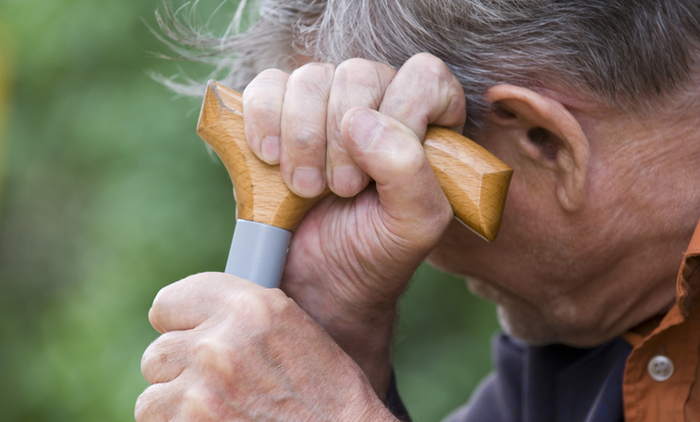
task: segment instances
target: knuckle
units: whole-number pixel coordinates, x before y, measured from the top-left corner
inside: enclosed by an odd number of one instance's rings
[[[376,99],[379,100],[383,95],[385,89],[385,85],[395,72],[393,68],[388,65],[359,58],[353,58],[342,63],[337,67],[334,78],[334,83],[342,86],[348,89],[355,87],[359,87],[376,90]]]
[[[427,53],[420,53],[408,60],[409,66],[414,66],[420,69],[424,73],[425,73],[431,77],[442,79],[452,75],[444,62],[434,55]]]
[[[281,100],[272,96],[257,95],[248,99],[244,102],[244,108],[246,112],[246,116],[256,121],[265,120],[274,117],[276,118],[281,111]]]
[[[290,308],[294,307],[294,301],[285,294],[282,290],[278,289],[269,289],[267,293],[268,303],[272,310],[273,311],[278,314],[286,313]]]
[[[366,59],[360,58],[352,58],[344,61],[336,67],[336,74],[345,72],[349,69],[365,69],[371,67],[374,63]]]
[[[219,273],[209,272],[203,272],[201,273],[191,274],[178,282],[173,284],[167,287],[186,286],[203,284],[207,284],[212,276],[215,276]]]
[[[249,290],[243,293],[240,302],[242,311],[248,314],[248,317],[258,325],[262,327],[271,325],[279,316],[285,313],[291,304],[291,300],[279,289],[274,289],[260,290],[256,289],[254,290]]]
[[[199,367],[211,377],[218,380],[231,379],[246,364],[242,360],[246,353],[246,348],[250,346],[250,342],[254,342],[276,324],[285,313],[289,312],[290,307],[294,306],[294,302],[290,299],[279,289],[250,289],[238,293],[235,298],[234,313],[230,315],[217,328],[212,330],[206,335],[201,335],[188,346],[192,362],[196,362]]]
[[[289,75],[277,69],[268,69],[259,74],[246,88],[243,93],[243,107],[246,118],[258,120],[273,117],[280,113],[285,88]]]
[[[288,87],[298,88],[308,92],[308,94],[326,97],[328,89],[332,80],[335,69],[335,65],[327,63],[309,63],[293,71],[288,80]]]
[[[160,321],[167,311],[168,307],[168,299],[170,295],[173,290],[173,285],[169,285],[161,289],[156,295],[154,299],[149,312],[151,320],[156,321]]]
[[[197,294],[210,290],[212,283],[221,279],[222,273],[214,272],[202,272],[200,273],[192,274],[179,281],[168,286],[171,290],[167,291],[166,293],[178,299],[188,299]],[[179,305],[183,305],[180,302]]]
[[[141,394],[136,401],[134,412],[134,417],[137,422],[144,422],[147,420],[145,416],[146,414],[146,406],[144,396],[144,394]]]
[[[194,349],[194,353],[197,359],[201,359],[204,361],[214,360],[223,354],[226,354],[228,349],[219,338],[209,335],[211,336],[203,336],[197,341]]]
[[[154,344],[152,343],[146,350],[142,356],[141,363],[141,370],[142,374],[146,380],[150,382],[151,374],[154,363],[157,359],[154,356],[158,353],[154,349]]]
[[[189,388],[183,395],[181,403],[180,415],[184,421],[218,421],[227,420],[227,412],[223,410],[227,407],[217,395],[203,388]]]
[[[154,299],[152,307],[156,308],[157,307],[161,307],[163,304],[167,295],[169,294],[169,292],[173,290],[172,284],[167,286],[160,289],[156,295]]]
[[[219,336],[203,336],[197,341],[193,351],[194,357],[194,361],[199,363],[200,367],[206,372],[208,377],[229,377],[234,374],[235,360],[236,355],[231,344]]]
[[[277,69],[267,69],[258,74],[247,86],[243,92],[243,99],[244,103],[251,98],[253,98],[261,95],[265,92],[270,92],[283,91],[289,76],[289,74]]]
[[[285,72],[281,70],[272,68],[264,70],[257,75],[251,83],[255,82],[255,84],[273,84],[277,85],[281,82],[283,83],[287,79],[289,75]]]
[[[461,85],[456,77],[452,73],[445,63],[440,59],[427,53],[421,53],[416,64],[420,67],[420,71],[426,74],[428,79],[436,81],[438,89],[450,97],[455,97],[459,98],[463,97],[463,90]]]
[[[173,333],[166,333],[151,343],[144,353],[141,360],[141,371],[145,379],[151,383],[164,382],[158,376],[164,368],[178,360],[182,347],[182,342],[174,337]]]
[[[340,64],[337,68],[335,74],[335,79],[345,80],[357,83],[367,83],[367,79],[377,78],[377,72],[373,63],[364,59],[355,58],[346,61]]]
[[[291,73],[297,75],[301,74],[306,75],[311,75],[327,77],[332,77],[336,67],[336,65],[329,63],[312,62],[304,65],[296,69]]]
[[[137,398],[135,406],[134,415],[136,422],[143,422],[147,421],[147,417],[146,417],[148,409],[148,403],[146,397],[146,393],[144,392]]]
[[[293,164],[297,165],[301,162],[309,164],[322,165],[325,156],[326,144],[327,144],[325,122],[319,121],[305,121],[301,119],[297,119],[288,123],[283,129],[282,138],[286,153],[290,157]]]
[[[293,135],[287,138],[293,148],[290,152],[297,155],[301,155],[321,151],[325,151],[326,140],[325,137],[325,129],[322,125],[310,122],[305,122],[302,124],[296,124],[291,128]]]
[[[267,305],[264,292],[257,289],[247,289],[249,290],[242,291],[237,298],[239,308],[243,312],[250,315],[257,316],[259,314],[263,314]]]
[[[159,391],[164,387],[158,384],[147,388],[136,400],[134,411],[134,417],[137,422],[149,422],[164,421],[168,418],[164,415],[159,415],[157,411],[158,405],[158,400],[160,396]]]
[[[171,284],[163,288],[159,291],[154,299],[153,303],[149,312],[149,317],[151,321],[160,322],[166,320],[172,316],[173,311],[178,305],[188,291],[194,291],[206,288],[206,284],[209,279],[209,273],[201,273],[189,276],[177,282]]]

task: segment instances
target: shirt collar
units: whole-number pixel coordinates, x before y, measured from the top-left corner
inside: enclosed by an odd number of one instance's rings
[[[688,248],[684,256],[683,264],[679,271],[676,285],[677,303],[681,314],[686,317],[695,303],[697,298],[700,293],[700,222],[696,228]]]

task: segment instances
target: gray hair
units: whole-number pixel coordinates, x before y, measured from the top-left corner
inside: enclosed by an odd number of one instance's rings
[[[219,73],[225,70],[224,83],[240,90],[260,71],[273,66],[289,72],[297,66],[297,59],[304,56],[316,61],[339,63],[349,58],[358,57],[387,63],[397,68],[415,53],[428,52],[442,59],[462,84],[467,99],[468,117],[467,133],[477,127],[487,109],[483,94],[493,85],[504,83],[526,86],[561,86],[606,105],[631,111],[642,111],[695,83],[700,47],[700,0],[328,0],[261,0],[253,4],[241,0],[232,25],[224,36],[215,36],[196,29],[182,17],[183,13],[166,6],[163,14],[157,14],[159,24],[172,48],[183,57],[215,64]],[[182,85],[166,79],[167,84],[178,92],[201,95],[201,86],[195,80]],[[237,31],[244,14],[256,20],[245,33]]]

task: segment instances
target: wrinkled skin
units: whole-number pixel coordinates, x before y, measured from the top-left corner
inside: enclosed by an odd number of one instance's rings
[[[300,196],[316,196],[327,186],[335,193],[316,204],[294,234],[280,290],[264,290],[236,277],[213,273],[196,275],[167,287],[157,296],[150,314],[151,323],[164,335],[144,353],[142,371],[151,385],[137,401],[136,421],[179,420],[393,420],[381,402],[390,381],[390,349],[397,302],[415,269],[428,255],[433,264],[468,279],[471,290],[497,303],[504,329],[532,344],[563,343],[579,347],[597,345],[667,311],[674,301],[677,266],[697,222],[700,202],[700,118],[693,108],[670,104],[640,116],[600,106],[560,87],[491,86],[486,100],[495,105],[474,139],[515,170],[498,240],[488,245],[454,220],[450,208],[428,164],[420,143],[429,123],[461,131],[466,116],[462,89],[441,61],[426,53],[412,57],[398,72],[382,64],[356,59],[337,65],[310,63],[290,75],[274,70],[264,71],[244,91],[245,134],[254,153],[269,163],[279,162],[284,180]]]
[[[420,145],[428,124],[436,124],[461,131],[466,116],[462,88],[440,60],[424,53],[411,59],[397,72],[386,65],[355,59],[337,66],[311,63],[288,75],[276,70],[264,71],[250,84],[243,95],[247,138],[254,152],[267,162],[280,164],[282,173],[291,190],[302,196],[316,196],[328,185],[335,194],[324,199],[307,215],[294,235],[281,287],[294,301],[288,299],[278,290],[264,290],[236,277],[220,274],[200,274],[171,285],[158,294],[150,313],[151,323],[164,335],[146,350],[141,366],[145,377],[153,385],[138,398],[136,421],[177,420],[391,420],[379,397],[387,390],[390,374],[389,351],[397,301],[417,267],[437,243],[453,218],[451,208],[440,188]]]
[[[348,355],[344,353],[316,323],[278,289],[269,290],[220,273],[198,274],[169,286],[160,292],[150,313],[151,322],[163,335],[152,344],[144,355],[142,366],[144,377],[152,386],[138,399],[135,418],[140,421],[265,420],[305,421],[310,420],[390,420],[391,416],[377,399],[362,372]],[[315,400],[317,391],[326,392],[327,400]],[[188,306],[180,306],[184,300]]]

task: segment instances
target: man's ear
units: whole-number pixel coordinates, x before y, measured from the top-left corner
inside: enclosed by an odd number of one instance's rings
[[[573,213],[582,206],[585,200],[585,189],[590,150],[587,138],[578,122],[570,112],[559,102],[528,89],[510,85],[497,85],[488,90],[486,98],[494,106],[488,117],[490,123],[496,125],[496,129],[506,130],[507,136],[511,137],[524,156],[539,169],[553,172],[556,182],[556,194],[561,207]]]

